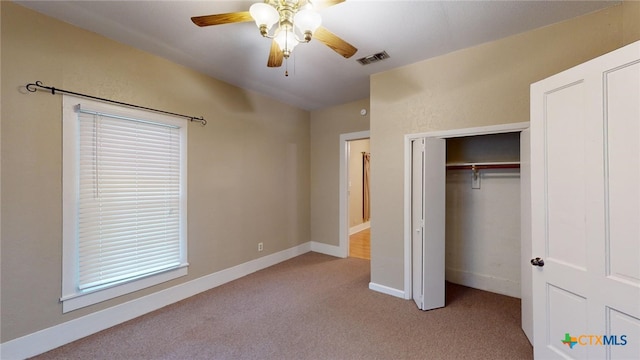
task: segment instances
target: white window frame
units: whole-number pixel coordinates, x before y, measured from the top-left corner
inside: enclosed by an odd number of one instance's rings
[[[67,95],[63,95],[63,184],[63,237],[62,294],[60,300],[63,304],[63,313],[78,309],[152,286],[186,275],[188,267],[187,254],[187,120],[158,113],[115,105]],[[181,244],[180,265],[174,268],[113,285],[91,290],[79,290],[78,285],[78,249],[77,245],[78,213],[78,177],[79,135],[78,106],[101,113],[134,119],[141,119],[153,122],[176,126],[180,129],[181,154],[180,163],[181,167],[180,172],[181,179],[180,188],[180,238]]]

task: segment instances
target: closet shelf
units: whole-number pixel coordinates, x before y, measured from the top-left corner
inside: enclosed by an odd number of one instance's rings
[[[520,162],[480,162],[478,163],[454,163],[446,164],[446,170],[472,170],[495,169],[520,169]]]

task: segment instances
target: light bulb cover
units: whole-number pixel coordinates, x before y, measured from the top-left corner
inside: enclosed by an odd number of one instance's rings
[[[251,6],[249,10],[250,14],[256,23],[256,25],[260,28],[261,25],[266,25],[268,31],[275,23],[279,21],[280,17],[278,11],[274,7],[269,5],[265,3],[256,3]]]
[[[316,31],[321,24],[321,15],[313,10],[309,9],[303,9],[296,13],[294,17],[294,23],[296,28],[303,34],[308,31],[312,33]]]
[[[294,48],[298,43],[298,42],[293,32],[289,29],[282,29],[276,35],[274,39],[279,46],[281,50],[287,57],[292,52]]]

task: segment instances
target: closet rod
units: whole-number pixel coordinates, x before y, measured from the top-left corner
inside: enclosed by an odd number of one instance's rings
[[[447,165],[446,168],[448,170],[472,170],[495,169],[520,169],[520,163],[481,163],[479,164],[469,164]]]
[[[43,85],[41,81],[37,81],[34,83],[30,83],[26,85],[26,89],[30,92],[36,92],[38,88],[43,89],[50,90],[52,95],[56,95],[56,92],[74,95],[92,99],[115,104],[122,105],[129,107],[140,109],[147,110],[179,117],[186,118],[193,122],[200,122],[203,126],[207,124],[207,121],[202,117],[197,117],[175,113],[157,109],[142,106],[118,101],[94,96],[75,92],[48,86]]]

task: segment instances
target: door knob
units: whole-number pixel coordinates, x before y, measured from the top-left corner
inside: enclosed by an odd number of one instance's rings
[[[534,258],[536,259],[531,259],[531,263],[533,266],[537,266],[542,267],[544,266],[544,260],[538,257]]]

